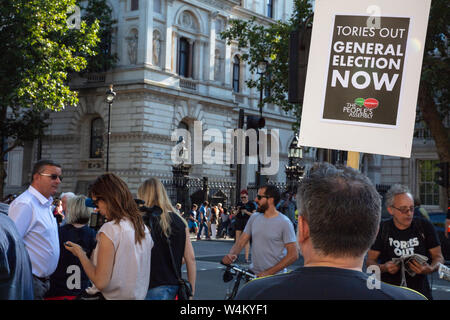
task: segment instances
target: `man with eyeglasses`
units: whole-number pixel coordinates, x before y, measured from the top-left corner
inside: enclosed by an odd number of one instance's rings
[[[429,299],[432,299],[431,289],[426,276],[438,270],[439,263],[443,263],[443,259],[439,239],[433,226],[428,220],[420,218],[414,218],[414,200],[412,194],[406,186],[397,184],[392,186],[386,194],[386,202],[387,210],[392,218],[386,221],[382,222],[376,239],[368,253],[367,265],[378,265],[381,272],[381,281],[392,284],[406,286],[421,293]],[[393,258],[402,258],[415,254],[419,254],[428,258],[427,262],[420,263],[416,259],[412,259],[404,264],[393,261]],[[415,274],[411,277],[410,273]]]
[[[50,160],[40,160],[33,167],[31,184],[28,189],[13,201],[9,209],[8,215],[14,221],[20,236],[22,237],[31,260],[33,277],[34,297],[37,301],[43,299],[50,286],[49,277],[56,269],[58,262],[60,252],[57,221],[53,215],[51,208],[53,197],[57,192],[62,180],[62,171],[61,166]]]
[[[255,200],[258,206],[257,211],[251,215],[240,238],[231,249],[229,253],[221,260],[225,264],[229,264],[233,263],[246,244],[252,239],[251,258],[250,270],[260,277],[286,272],[286,268],[298,259],[298,252],[296,242],[296,238],[292,223],[286,216],[276,210],[276,206],[280,200],[280,193],[277,187],[272,185],[265,185],[258,189],[258,193]]]

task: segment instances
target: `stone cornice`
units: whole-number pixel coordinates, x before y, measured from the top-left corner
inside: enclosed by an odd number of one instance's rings
[[[159,134],[144,132],[124,132],[122,133],[111,133],[111,140],[116,141],[151,141],[168,143],[172,142],[170,136],[168,135]]]
[[[43,141],[53,143],[76,143],[80,142],[80,136],[77,135],[77,136],[70,134],[66,134],[68,135],[45,135],[42,139]]]

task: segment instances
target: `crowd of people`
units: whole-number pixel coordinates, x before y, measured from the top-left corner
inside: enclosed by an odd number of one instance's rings
[[[194,203],[188,213],[181,212],[181,203],[173,206],[161,181],[155,178],[148,179],[139,186],[136,201],[124,180],[112,173],[101,174],[92,184],[87,195],[64,193],[54,200],[62,180],[62,166],[49,160],[41,160],[34,165],[30,187],[19,196],[10,199],[7,215],[0,214],[0,299],[70,299],[101,300],[105,299],[174,300],[180,290],[182,265],[186,264],[187,276],[194,298],[196,283],[196,263],[190,233],[194,233],[198,240],[233,236],[235,243],[221,261],[226,264],[232,264],[243,251],[250,270],[258,277],[240,289],[236,299],[284,300],[301,299],[433,299],[427,276],[436,271],[444,261],[437,232],[422,211],[418,216],[412,193],[405,186],[393,185],[386,195],[386,206],[391,218],[381,221],[381,197],[370,180],[358,171],[350,168],[339,168],[327,163],[314,165],[307,173],[298,187],[298,193],[282,193],[273,184],[259,187],[255,199],[249,199],[248,190],[242,190],[237,206],[225,208],[221,203],[212,205],[206,200],[199,206]],[[88,226],[93,212],[102,215],[106,220],[97,231]],[[296,261],[301,253],[305,266],[288,273],[286,268]],[[381,273],[381,280],[363,271],[363,264]]]
[[[70,299],[92,300],[115,299],[126,300],[130,299],[143,300],[174,299],[179,287],[178,277],[173,274],[175,269],[181,274],[181,266],[185,262],[188,272],[188,280],[192,286],[192,294],[195,293],[196,266],[193,248],[190,239],[186,221],[176,213],[161,182],[153,178],[147,180],[139,188],[138,195],[144,203],[141,208],[124,181],[114,173],[106,173],[98,177],[90,187],[88,196],[63,193],[57,202],[53,199],[62,180],[62,167],[50,160],[41,160],[34,165],[30,187],[11,202],[7,214],[0,217],[8,222],[2,223],[0,238],[2,263],[0,270],[10,273],[1,275],[0,290],[0,299]],[[107,219],[97,232],[88,226],[93,210]],[[10,256],[11,250],[18,252]]]

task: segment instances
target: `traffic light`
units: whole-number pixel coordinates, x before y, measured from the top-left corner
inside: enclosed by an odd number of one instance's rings
[[[445,188],[448,188],[449,186],[449,162],[440,162],[442,163],[437,163],[435,166],[439,168],[440,170],[435,173],[435,183]]]
[[[288,102],[293,103],[303,103],[303,99],[306,80],[307,67],[312,28],[308,23],[308,20],[300,25],[295,31],[291,32],[289,40],[289,55],[288,88]]]
[[[265,125],[265,118],[263,117],[251,115],[248,115],[247,118],[247,130],[250,129],[255,129],[257,130],[263,128]]]

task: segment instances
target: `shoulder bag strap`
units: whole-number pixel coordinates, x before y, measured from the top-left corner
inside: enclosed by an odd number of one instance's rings
[[[169,237],[165,236],[165,233],[164,235],[165,237],[168,245],[170,256],[172,264],[173,269],[178,281],[181,282],[181,277],[177,269],[176,268],[175,260],[173,254]]]

